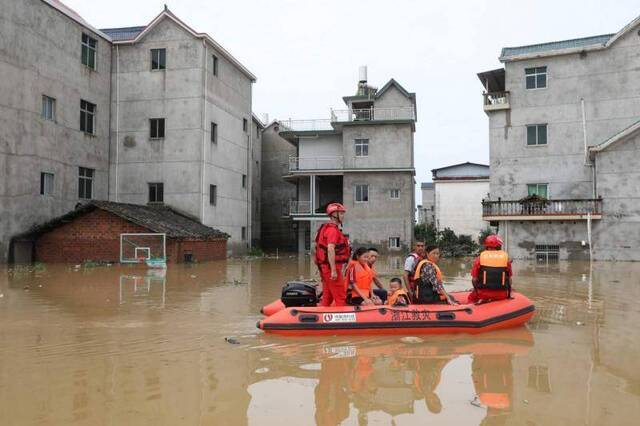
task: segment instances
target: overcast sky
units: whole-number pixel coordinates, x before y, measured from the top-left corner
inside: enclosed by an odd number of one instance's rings
[[[488,163],[488,120],[482,109],[482,87],[476,76],[477,72],[501,67],[498,57],[502,47],[530,44],[616,32],[640,14],[640,2],[636,0],[547,0],[543,1],[475,0],[410,1],[310,0],[165,0],[170,10],[197,31],[208,33],[258,77],[254,89],[253,110],[259,117],[268,112],[270,118],[293,118],[298,119],[329,118],[329,108],[344,108],[341,97],[355,94],[359,65],[368,65],[369,84],[380,87],[393,77],[409,91],[417,94],[418,119],[415,136],[415,161],[417,183],[431,180],[431,169],[467,161]],[[160,0],[62,0],[94,26],[100,28],[145,25],[161,11],[165,2]]]

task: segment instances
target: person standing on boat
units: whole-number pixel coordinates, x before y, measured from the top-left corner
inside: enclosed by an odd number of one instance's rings
[[[424,259],[425,246],[425,242],[420,240],[415,242],[414,250],[407,257],[405,260],[403,276],[403,280],[406,288],[412,298],[415,290],[415,284],[414,277],[416,272],[416,268],[419,262]]]
[[[416,267],[413,279],[416,285],[415,293],[413,297],[414,302],[418,304],[425,304],[456,303],[446,292],[443,286],[442,274],[437,264],[440,258],[440,248],[434,245],[430,245],[425,248],[426,258],[420,261]]]
[[[320,303],[321,306],[330,306],[333,302],[337,306],[346,306],[346,293],[344,285],[343,270],[343,266],[349,261],[350,255],[350,247],[348,238],[343,234],[341,228],[346,210],[342,204],[338,203],[331,203],[326,207],[326,212],[329,217],[329,222],[322,225],[318,230],[315,240],[316,245],[315,250],[315,260],[318,267],[323,287],[323,294]]]
[[[512,282],[512,272],[511,261],[506,251],[502,250],[503,240],[497,235],[490,235],[485,238],[484,244],[485,250],[480,253],[480,256],[475,259],[471,270],[472,282],[474,289],[470,294],[468,298],[468,303],[475,303],[479,301],[490,301],[506,299],[510,297]]]

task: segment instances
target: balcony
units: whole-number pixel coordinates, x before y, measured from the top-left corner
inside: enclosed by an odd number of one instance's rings
[[[484,104],[484,111],[488,111],[503,110],[510,109],[510,92],[506,91],[498,91],[494,92],[483,92]]]
[[[311,157],[307,158],[303,157],[289,157],[289,173],[303,171],[323,171],[342,170],[344,165],[344,160],[342,156],[328,156],[324,157]]]
[[[575,220],[598,219],[602,219],[602,198],[597,199],[565,199],[530,201],[515,200],[483,201],[483,219],[487,221],[504,221],[515,220],[519,221],[530,220],[542,220],[546,221],[553,220]]]
[[[361,109],[331,110],[331,123],[338,123],[368,121],[404,120],[415,120],[415,111],[414,107],[402,107],[382,108],[370,107],[372,108]]]

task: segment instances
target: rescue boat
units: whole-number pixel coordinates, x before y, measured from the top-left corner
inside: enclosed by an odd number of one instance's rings
[[[459,304],[392,306],[383,305],[369,306],[332,306],[328,307],[312,306],[287,307],[280,299],[262,308],[262,313],[269,316],[257,322],[257,327],[265,332],[283,335],[389,334],[427,334],[466,333],[473,334],[521,326],[534,316],[535,308],[530,299],[519,293],[513,292],[510,299],[474,304],[466,304],[470,291],[449,293]]]

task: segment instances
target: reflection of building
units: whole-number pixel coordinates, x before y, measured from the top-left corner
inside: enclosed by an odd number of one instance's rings
[[[489,191],[489,166],[481,164],[468,162],[439,168],[432,170],[435,193],[435,220],[437,229],[441,231],[447,228],[452,229],[457,235],[470,235],[474,240],[487,225],[482,216],[482,201],[487,195]]]
[[[640,237],[637,232],[640,210],[637,160],[640,155],[640,80],[639,75],[640,57],[631,53],[640,50],[639,17],[616,33],[524,46],[503,48],[500,58],[505,67],[477,74],[484,88],[484,110],[489,118],[491,177],[490,199],[483,203],[483,217],[499,228],[511,255],[518,258],[534,258],[538,252],[553,251],[562,259],[588,259],[590,238],[594,258],[601,260],[640,260]]]
[[[421,185],[421,199],[422,205],[417,206],[418,212],[418,223],[425,224],[435,224],[435,190],[433,182],[423,182]]]

